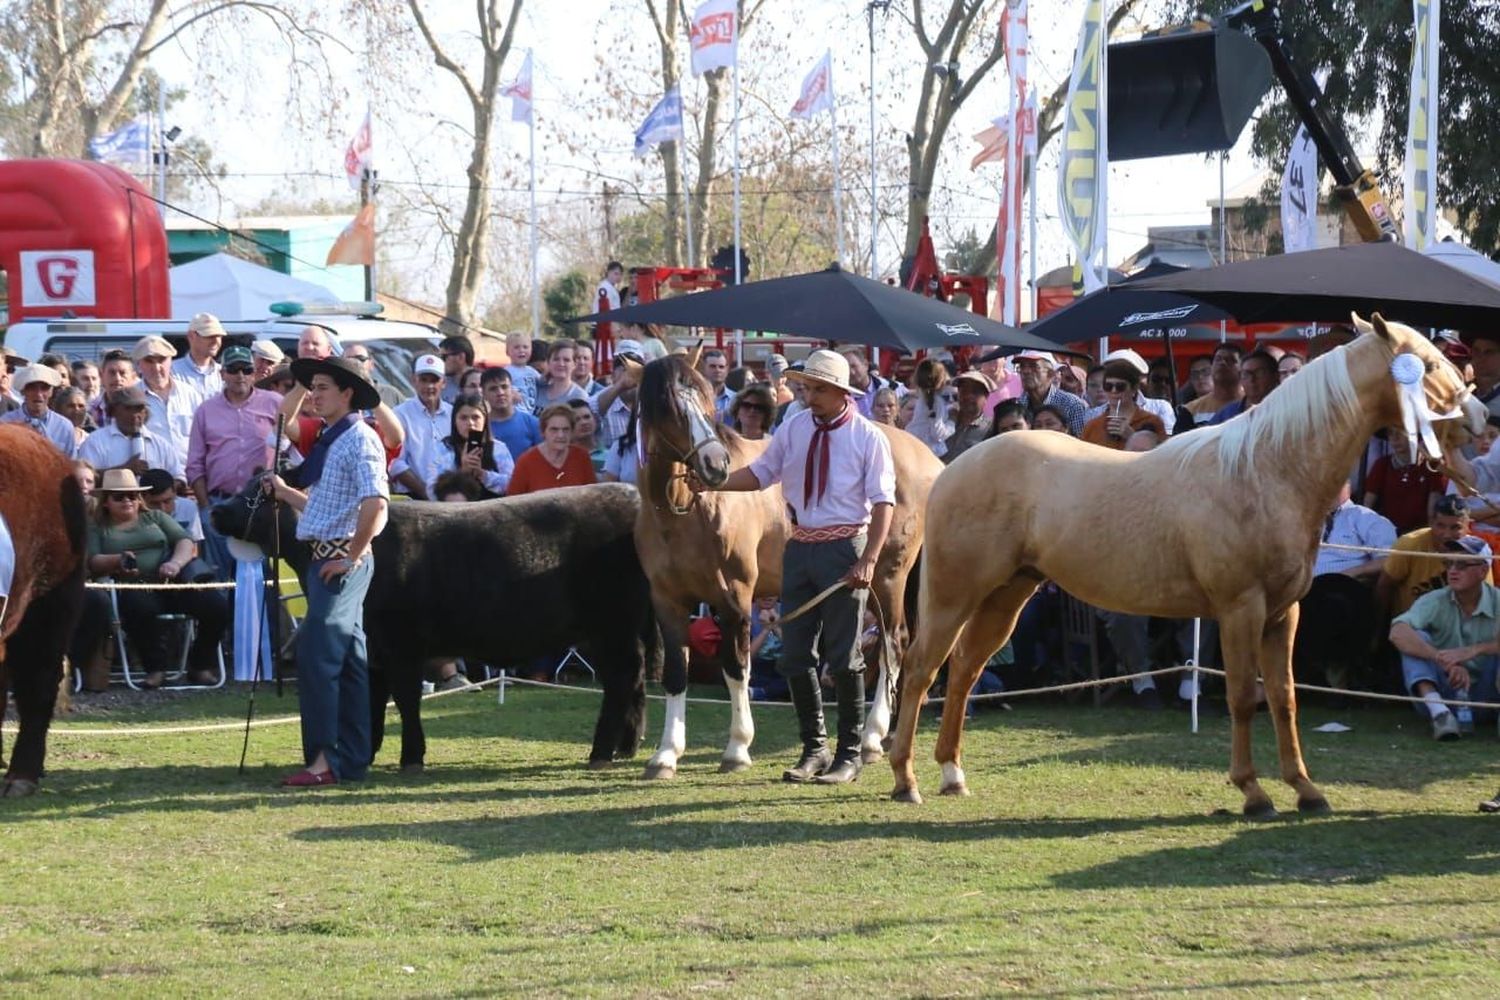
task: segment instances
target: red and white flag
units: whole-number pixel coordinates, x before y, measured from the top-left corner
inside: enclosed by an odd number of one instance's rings
[[[365,172],[373,172],[374,168],[371,115],[368,109],[362,123],[350,141],[344,156],[344,167],[351,188],[358,189]]]
[[[325,260],[325,265],[346,264],[373,267],[375,262],[375,206],[372,201],[362,206],[354,219],[344,228],[331,247]]]
[[[691,54],[691,67],[693,74],[700,76],[709,71],[732,66],[735,62],[738,37],[737,0],[706,0],[695,9],[689,27]]]
[[[795,119],[807,119],[824,111],[833,111],[833,101],[831,61],[831,52],[827,52],[805,77],[799,98],[791,110],[790,116]]]
[[[520,70],[512,82],[503,86],[500,91],[501,96],[511,98],[511,121],[516,122],[531,122],[533,102],[532,97],[532,52],[529,48]]]
[[[979,165],[988,162],[999,162],[1004,160],[1008,153],[1011,124],[1009,114],[993,120],[990,126],[973,136],[980,143],[981,148],[971,161],[971,171],[976,170]]]
[[[1021,297],[1022,205],[1026,171],[1026,157],[1036,152],[1036,115],[1035,94],[1030,92],[1028,79],[1029,33],[1027,0],[1009,0],[1002,15],[1001,28],[1010,80],[1010,121],[1015,123],[1005,147],[1005,170],[1003,204],[997,220],[997,245],[999,260],[998,303],[1001,321],[1009,325],[1018,325],[1020,318]]]

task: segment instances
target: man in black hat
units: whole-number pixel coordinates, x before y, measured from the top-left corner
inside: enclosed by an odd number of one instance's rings
[[[305,768],[283,779],[283,785],[297,788],[325,786],[364,778],[371,759],[368,664],[362,607],[373,573],[372,540],[385,527],[389,494],[384,451],[377,433],[362,421],[360,411],[378,406],[379,394],[357,363],[341,358],[299,358],[292,363],[293,374],[307,389],[313,410],[326,427],[297,471],[298,489],[274,474],[267,477],[267,490],[302,513],[295,534],[312,546],[312,560],[303,583],[309,609],[297,636],[298,687]]]

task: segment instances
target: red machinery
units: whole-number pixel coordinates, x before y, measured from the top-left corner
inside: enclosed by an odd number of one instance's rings
[[[145,189],[129,174],[109,164],[82,160],[36,159],[0,161],[0,267],[8,276],[10,322],[63,315],[126,318],[170,317],[167,241],[157,208]]]
[[[990,282],[987,275],[964,275],[945,272],[940,268],[928,227],[928,219],[924,217],[922,234],[906,280],[906,289],[951,303],[955,294],[967,295],[969,310],[980,316],[987,316]],[[910,371],[897,371],[898,364],[902,369],[914,368],[919,356],[900,355],[895,352],[884,352],[882,356],[881,373],[886,376],[894,374],[903,382],[910,375]],[[969,358],[976,348],[969,346],[953,348],[954,360],[960,371],[968,367]]]
[[[634,300],[633,304],[644,304],[662,299],[664,291],[681,292],[718,289],[724,285],[723,277],[719,271],[709,268],[654,267],[638,267],[630,269],[629,294]],[[615,338],[612,322],[601,322],[595,325],[595,375],[607,374],[611,370],[613,357],[612,345]],[[601,289],[596,304],[596,312],[607,312],[610,308],[610,301]],[[723,330],[717,332],[719,343],[722,348]]]

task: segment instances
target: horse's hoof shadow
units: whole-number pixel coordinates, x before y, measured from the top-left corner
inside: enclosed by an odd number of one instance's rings
[[[1333,811],[1326,798],[1320,797],[1313,799],[1298,799],[1297,808],[1300,815],[1306,817],[1315,817],[1332,815]]]
[[[751,761],[745,760],[722,759],[720,763],[718,770],[721,774],[739,773],[750,769],[752,765]]]
[[[923,799],[919,791],[914,787],[907,789],[895,789],[891,794],[892,801],[918,805],[923,804]]]
[[[402,765],[400,769],[400,774],[405,777],[418,777],[425,774],[425,763],[421,762]]]
[[[678,769],[672,765],[652,763],[647,765],[642,776],[647,780],[668,780],[674,778]]]
[[[31,796],[39,790],[38,782],[27,779],[16,778],[6,780],[0,784],[0,798],[19,798]]]

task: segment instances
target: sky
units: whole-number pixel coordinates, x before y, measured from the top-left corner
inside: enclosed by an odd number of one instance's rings
[[[381,180],[393,186],[424,180],[454,193],[462,188],[467,138],[436,118],[439,110],[460,121],[467,113],[461,93],[429,59],[415,58],[397,79],[373,80],[361,52],[333,53],[340,101],[325,108],[321,136],[285,124],[289,94],[274,66],[275,50],[264,39],[266,72],[214,93],[193,86],[200,68],[191,43],[169,50],[153,64],[169,81],[189,89],[189,97],[169,115],[173,123],[210,140],[230,173],[218,197],[193,206],[211,217],[230,220],[265,196],[348,198],[341,167],[343,149],[372,93]],[[644,74],[657,66],[657,47],[649,32],[628,48],[610,45],[625,14],[607,0],[527,0],[504,77],[512,77],[527,47],[535,49],[539,196],[542,205],[563,200],[594,212],[587,195],[602,184],[585,159],[569,151],[562,136],[591,145],[608,170],[627,176],[658,161],[635,161],[629,152],[640,112],[600,119],[580,114],[578,101],[592,86],[596,54],[620,64],[638,61]],[[870,55],[864,5],[860,0],[768,0],[760,29],[776,36],[771,65],[744,69],[744,106],[789,109],[804,75],[826,48],[832,52],[840,124],[858,123],[855,137],[869,148],[867,89]],[[1109,258],[1115,263],[1145,243],[1148,226],[1206,224],[1221,181],[1217,158],[1191,155],[1112,164],[1109,182]],[[943,232],[988,231],[998,205],[999,165],[986,164],[971,174],[967,163],[977,146],[970,137],[1006,109],[1005,75],[997,67],[961,108],[948,135],[937,185],[943,192],[933,233],[943,253]],[[911,121],[923,65],[910,29],[896,11],[876,17],[876,141],[900,146]],[[1044,95],[1067,75],[1085,0],[1031,0],[1031,74]],[[1038,168],[1037,274],[1068,261],[1070,248],[1057,220],[1056,139],[1043,152]],[[417,293],[440,301],[448,267],[431,231],[388,250]],[[472,36],[470,5],[429,2],[436,30],[460,57]],[[497,161],[525,179],[527,129],[502,115],[494,137]],[[1224,180],[1230,190],[1261,173],[1248,152],[1249,128],[1224,164]],[[877,257],[884,274],[897,267],[901,234],[898,219],[881,232]],[[515,266],[514,240],[524,240],[524,218],[499,223],[511,265]],[[846,192],[845,213],[868,219],[867,193]],[[508,195],[506,218],[525,211],[523,194]],[[690,79],[684,91],[691,105],[694,92]],[[358,32],[345,28],[344,37],[357,42]],[[554,263],[543,257],[543,278]]]

